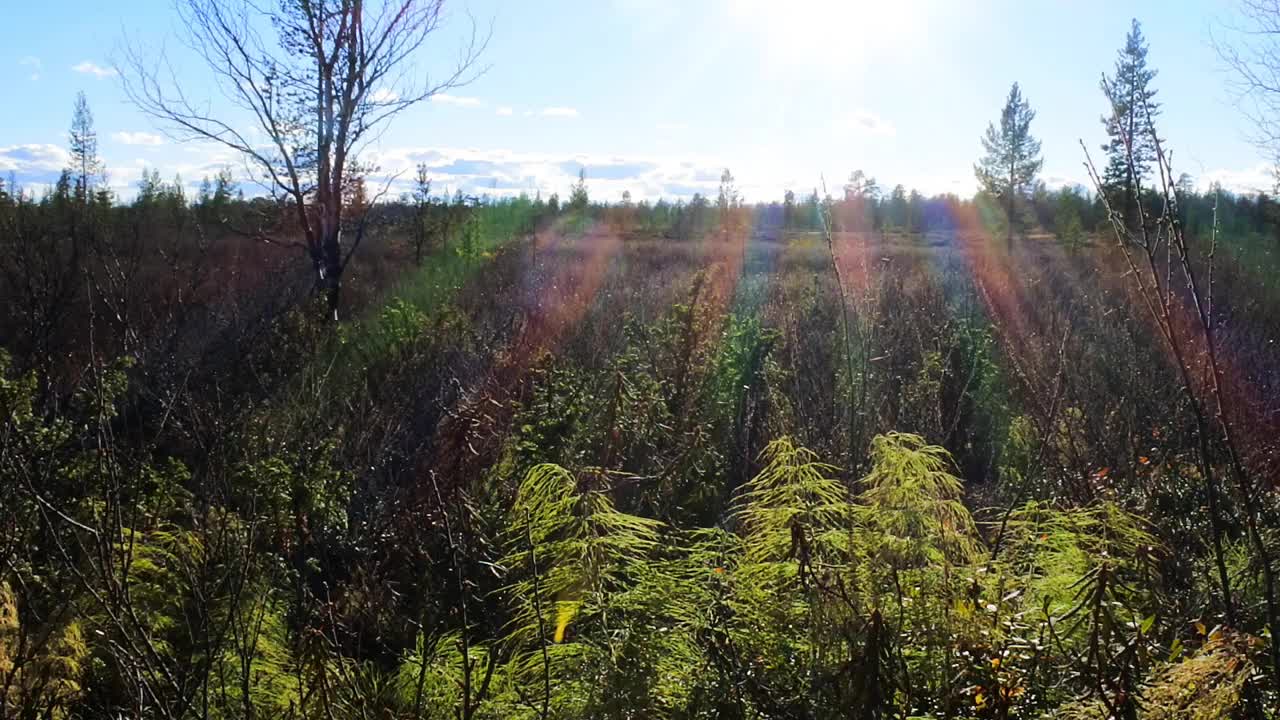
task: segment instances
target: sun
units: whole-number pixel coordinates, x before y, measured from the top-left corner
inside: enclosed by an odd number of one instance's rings
[[[923,39],[926,15],[921,0],[792,0],[783,4],[772,0],[724,0],[729,12],[744,31],[752,33],[769,62],[801,67],[818,66],[840,69],[866,65],[878,53],[915,44]]]

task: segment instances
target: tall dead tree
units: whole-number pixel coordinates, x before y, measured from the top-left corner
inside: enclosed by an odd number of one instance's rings
[[[136,48],[128,48],[118,68],[127,96],[177,138],[212,141],[240,153],[260,184],[279,202],[282,212],[272,222],[241,231],[263,242],[302,247],[313,265],[317,290],[325,294],[329,316],[338,318],[342,274],[363,237],[364,222],[356,222],[350,239],[344,238],[344,199],[353,181],[367,169],[358,164],[358,155],[399,113],[445,90],[467,84],[484,71],[477,64],[489,37],[477,33],[474,22],[453,66],[443,75],[426,80],[413,61],[442,26],[444,0],[175,0],[188,47],[208,66],[226,103],[223,108],[188,94],[175,69],[164,56],[154,59]],[[288,213],[304,239],[288,238],[281,228]]]

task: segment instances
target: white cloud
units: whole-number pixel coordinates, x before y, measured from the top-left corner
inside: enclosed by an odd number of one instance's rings
[[[453,105],[463,107],[478,107],[482,105],[482,101],[478,98],[465,96],[459,96],[443,93],[439,93],[434,95],[430,98],[432,102],[436,103]]]
[[[893,137],[897,131],[892,125],[875,114],[865,110],[858,110],[848,114],[847,126],[855,132],[875,136]]]
[[[164,144],[164,139],[160,136],[155,134],[144,132],[135,132],[122,131],[113,133],[111,137],[118,142],[128,145],[135,145],[156,146]]]
[[[494,149],[433,147],[405,147],[388,149],[368,159],[389,177],[404,170],[407,179],[419,163],[425,164],[437,191],[448,195],[460,190],[467,194],[501,196],[541,193],[544,198],[555,192],[565,198],[580,169],[584,170],[591,195],[597,198],[615,200],[628,190],[635,201],[686,198],[698,193],[714,198],[725,162],[698,157],[628,156],[563,153],[533,153]],[[734,166],[740,190],[750,199],[768,200],[781,197],[782,189],[773,185],[779,174],[760,167]],[[408,180],[402,179],[392,193],[409,189]],[[747,177],[770,183],[766,185],[754,184]]]
[[[19,60],[19,65],[32,68],[32,73],[28,76],[31,81],[39,80],[42,67],[42,62],[38,57],[32,56],[25,56]]]
[[[496,114],[500,116],[512,116],[514,112],[513,108],[506,106],[501,106],[496,109]]]
[[[107,177],[108,186],[122,199],[127,201],[136,195],[143,172],[158,170],[165,183],[180,177],[186,190],[194,196],[203,178],[212,177],[222,170],[229,169],[248,195],[260,194],[261,188],[253,184],[244,174],[245,165],[241,156],[233,151],[213,143],[203,142],[191,142],[178,145],[184,152],[171,154],[167,153],[163,160],[155,156],[146,157],[133,156],[132,161],[109,163]]]
[[[70,159],[65,148],[51,144],[24,144],[0,147],[0,173],[8,174],[12,173],[20,183],[35,184],[51,184],[55,182],[62,169],[68,166]]]
[[[658,131],[665,132],[680,132],[688,129],[687,124],[678,122],[658,122],[655,127]]]
[[[89,60],[85,60],[74,66],[71,69],[76,72],[87,74],[91,74],[99,78],[111,77],[117,74],[115,69],[101,66]]]
[[[1253,167],[1241,169],[1220,168],[1208,171],[1194,178],[1198,190],[1202,192],[1208,191],[1214,183],[1220,184],[1223,189],[1238,194],[1255,194],[1259,192],[1271,192],[1277,181],[1273,165],[1261,163]]]
[[[1073,188],[1091,191],[1091,185],[1087,177],[1079,175],[1065,174],[1053,172],[1046,172],[1041,178],[1049,190],[1056,190],[1064,188]]]
[[[4,147],[0,147],[0,171],[9,172],[16,172],[24,170],[48,170],[59,171],[69,163],[69,156],[66,150],[59,146],[51,144],[25,144]]]
[[[545,117],[562,117],[575,118],[579,116],[578,110],[571,107],[556,106],[543,109],[540,114]]]
[[[908,174],[898,179],[908,191],[915,189],[927,197],[945,194],[953,194],[963,198],[971,197],[978,189],[977,181],[972,172],[955,174],[932,173],[928,174]],[[886,193],[892,186],[885,188],[882,184],[882,188]]]
[[[398,93],[388,89],[383,88],[374,91],[369,97],[370,101],[377,103],[393,103],[400,99]]]

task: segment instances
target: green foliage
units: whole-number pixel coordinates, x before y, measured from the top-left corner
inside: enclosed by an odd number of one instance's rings
[[[576,716],[592,662],[601,662],[603,646],[585,636],[588,629],[608,636],[612,603],[655,547],[661,524],[617,511],[604,486],[608,478],[597,471],[587,471],[581,479],[562,467],[546,464],[532,468],[521,483],[511,512],[506,541],[507,553],[501,563],[513,577],[507,591],[514,601],[511,627],[505,642],[511,649],[510,678],[522,697],[541,697],[553,707],[557,716]],[[547,697],[547,683],[569,686],[570,690]]]
[[[0,705],[6,712],[24,709],[34,716],[38,711],[42,716],[58,719],[69,717],[73,706],[83,693],[83,682],[90,649],[84,638],[81,624],[74,619],[49,628],[23,628],[17,598],[6,580],[0,579]]]
[[[1059,241],[1066,247],[1073,250],[1078,250],[1085,242],[1086,236],[1079,213],[1073,208],[1061,209],[1055,220],[1055,233]]]
[[[460,238],[455,250],[459,257],[469,260],[474,260],[483,256],[482,240],[483,236],[482,224],[478,216],[470,213],[463,222],[459,231]]]
[[[1106,592],[1126,593],[1123,599],[1135,601],[1149,593],[1156,543],[1142,519],[1108,501],[1087,507],[1059,510],[1041,502],[1033,501],[1013,512],[1009,524],[1009,545],[1004,558],[1021,573],[1025,573],[1027,590],[1041,607],[1054,616],[1068,616],[1080,598],[1081,579],[1105,575],[1117,582]],[[1132,608],[1134,612],[1152,607],[1135,607],[1126,601],[1116,606]]]
[[[162,656],[171,657],[175,654],[175,635],[184,619],[185,602],[190,592],[186,570],[203,564],[204,549],[199,536],[175,526],[161,525],[149,530],[124,529],[114,548],[126,565],[125,570],[131,579],[130,592],[145,642]],[[101,616],[98,620],[104,627],[109,621]]]
[[[406,349],[414,345],[424,331],[427,324],[427,316],[420,309],[400,298],[395,298],[382,309],[379,320],[379,330],[384,334],[385,352],[398,356]]]
[[[257,513],[280,529],[291,528],[294,533],[305,531],[310,532],[341,531],[346,521],[345,511],[351,490],[349,475],[332,466],[334,442],[329,441],[295,448],[270,444],[268,448],[275,451],[241,467],[237,477],[238,491],[250,500]]]
[[[1168,665],[1156,671],[1144,696],[1144,717],[1153,720],[1207,720],[1234,716],[1245,709],[1246,686],[1258,671],[1254,658],[1261,644],[1257,639],[1219,629],[1214,631],[1194,656]]]
[[[1080,691],[1091,695],[1112,713],[1129,716],[1135,711],[1140,682],[1159,653],[1155,630],[1159,612],[1155,575],[1158,546],[1144,521],[1110,501],[1062,510],[1034,500],[1011,514],[996,587],[1001,599],[997,611],[1006,614],[1010,647],[1022,653],[1023,662],[1039,662],[1041,652],[1060,658],[1062,672],[1076,667]],[[1051,707],[1063,699],[1044,689],[1025,700]]]
[[[470,663],[478,672],[476,684],[484,683],[493,695],[478,705],[476,718],[502,718],[520,698],[512,693],[507,673],[510,668],[497,665],[492,655],[495,649],[477,645],[468,647],[469,657],[463,658],[463,643],[459,633],[450,633],[430,639],[419,634],[415,649],[401,662],[394,680],[398,701],[403,707],[411,708],[427,717],[445,717],[456,713],[463,703],[462,693],[467,687],[464,663]]]
[[[755,567],[784,565],[787,579],[801,577],[815,566],[835,562],[847,548],[852,508],[846,487],[830,476],[837,468],[820,463],[810,450],[795,447],[788,438],[772,441],[761,454],[766,466],[743,489],[737,500],[736,519],[743,535],[747,562]]]
[[[902,567],[943,566],[950,564],[963,564],[973,559],[977,550],[976,529],[968,510],[961,501],[962,487],[960,480],[950,472],[950,457],[943,448],[927,445],[922,437],[900,433],[891,433],[875,437],[872,442],[872,471],[862,480],[863,490],[859,497],[864,523],[876,532],[882,549],[891,564]]]
[[[306,707],[305,689],[299,686],[299,678],[305,675],[304,669],[293,651],[282,599],[269,589],[252,587],[239,604],[227,607],[225,619],[238,629],[222,652],[211,661],[210,693],[215,700],[219,717],[241,717],[251,713],[265,716],[283,714]]]
[[[659,523],[617,511],[605,488],[589,487],[608,479],[597,471],[588,471],[582,480],[557,465],[539,465],[530,470],[521,484],[511,511],[507,544],[509,551],[502,564],[521,578],[514,587],[514,594],[523,599],[510,640],[524,646],[547,635],[538,629],[540,624],[555,628],[554,642],[562,642],[571,621],[586,623],[603,614],[608,604],[608,595],[625,579],[631,566],[642,561],[657,541]],[[545,615],[539,616],[538,605],[544,605]]]

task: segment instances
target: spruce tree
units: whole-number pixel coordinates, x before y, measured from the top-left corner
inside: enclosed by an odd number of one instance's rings
[[[1008,218],[1008,243],[1012,246],[1017,197],[1025,195],[1034,185],[1035,179],[1043,164],[1040,154],[1041,142],[1030,134],[1030,123],[1036,116],[1015,82],[1012,86],[998,126],[992,122],[981,141],[986,154],[974,167],[976,176],[983,190],[1000,199],[1005,207]]]
[[[1104,74],[1101,85],[1111,104],[1111,113],[1100,118],[1109,137],[1103,148],[1109,156],[1103,179],[1111,204],[1122,212],[1127,221],[1135,220],[1141,185],[1156,157],[1155,140],[1147,129],[1159,112],[1159,104],[1153,100],[1157,92],[1149,86],[1157,72],[1147,67],[1146,59],[1148,48],[1139,22],[1134,19],[1124,46],[1118,53],[1114,76],[1109,78]]]

